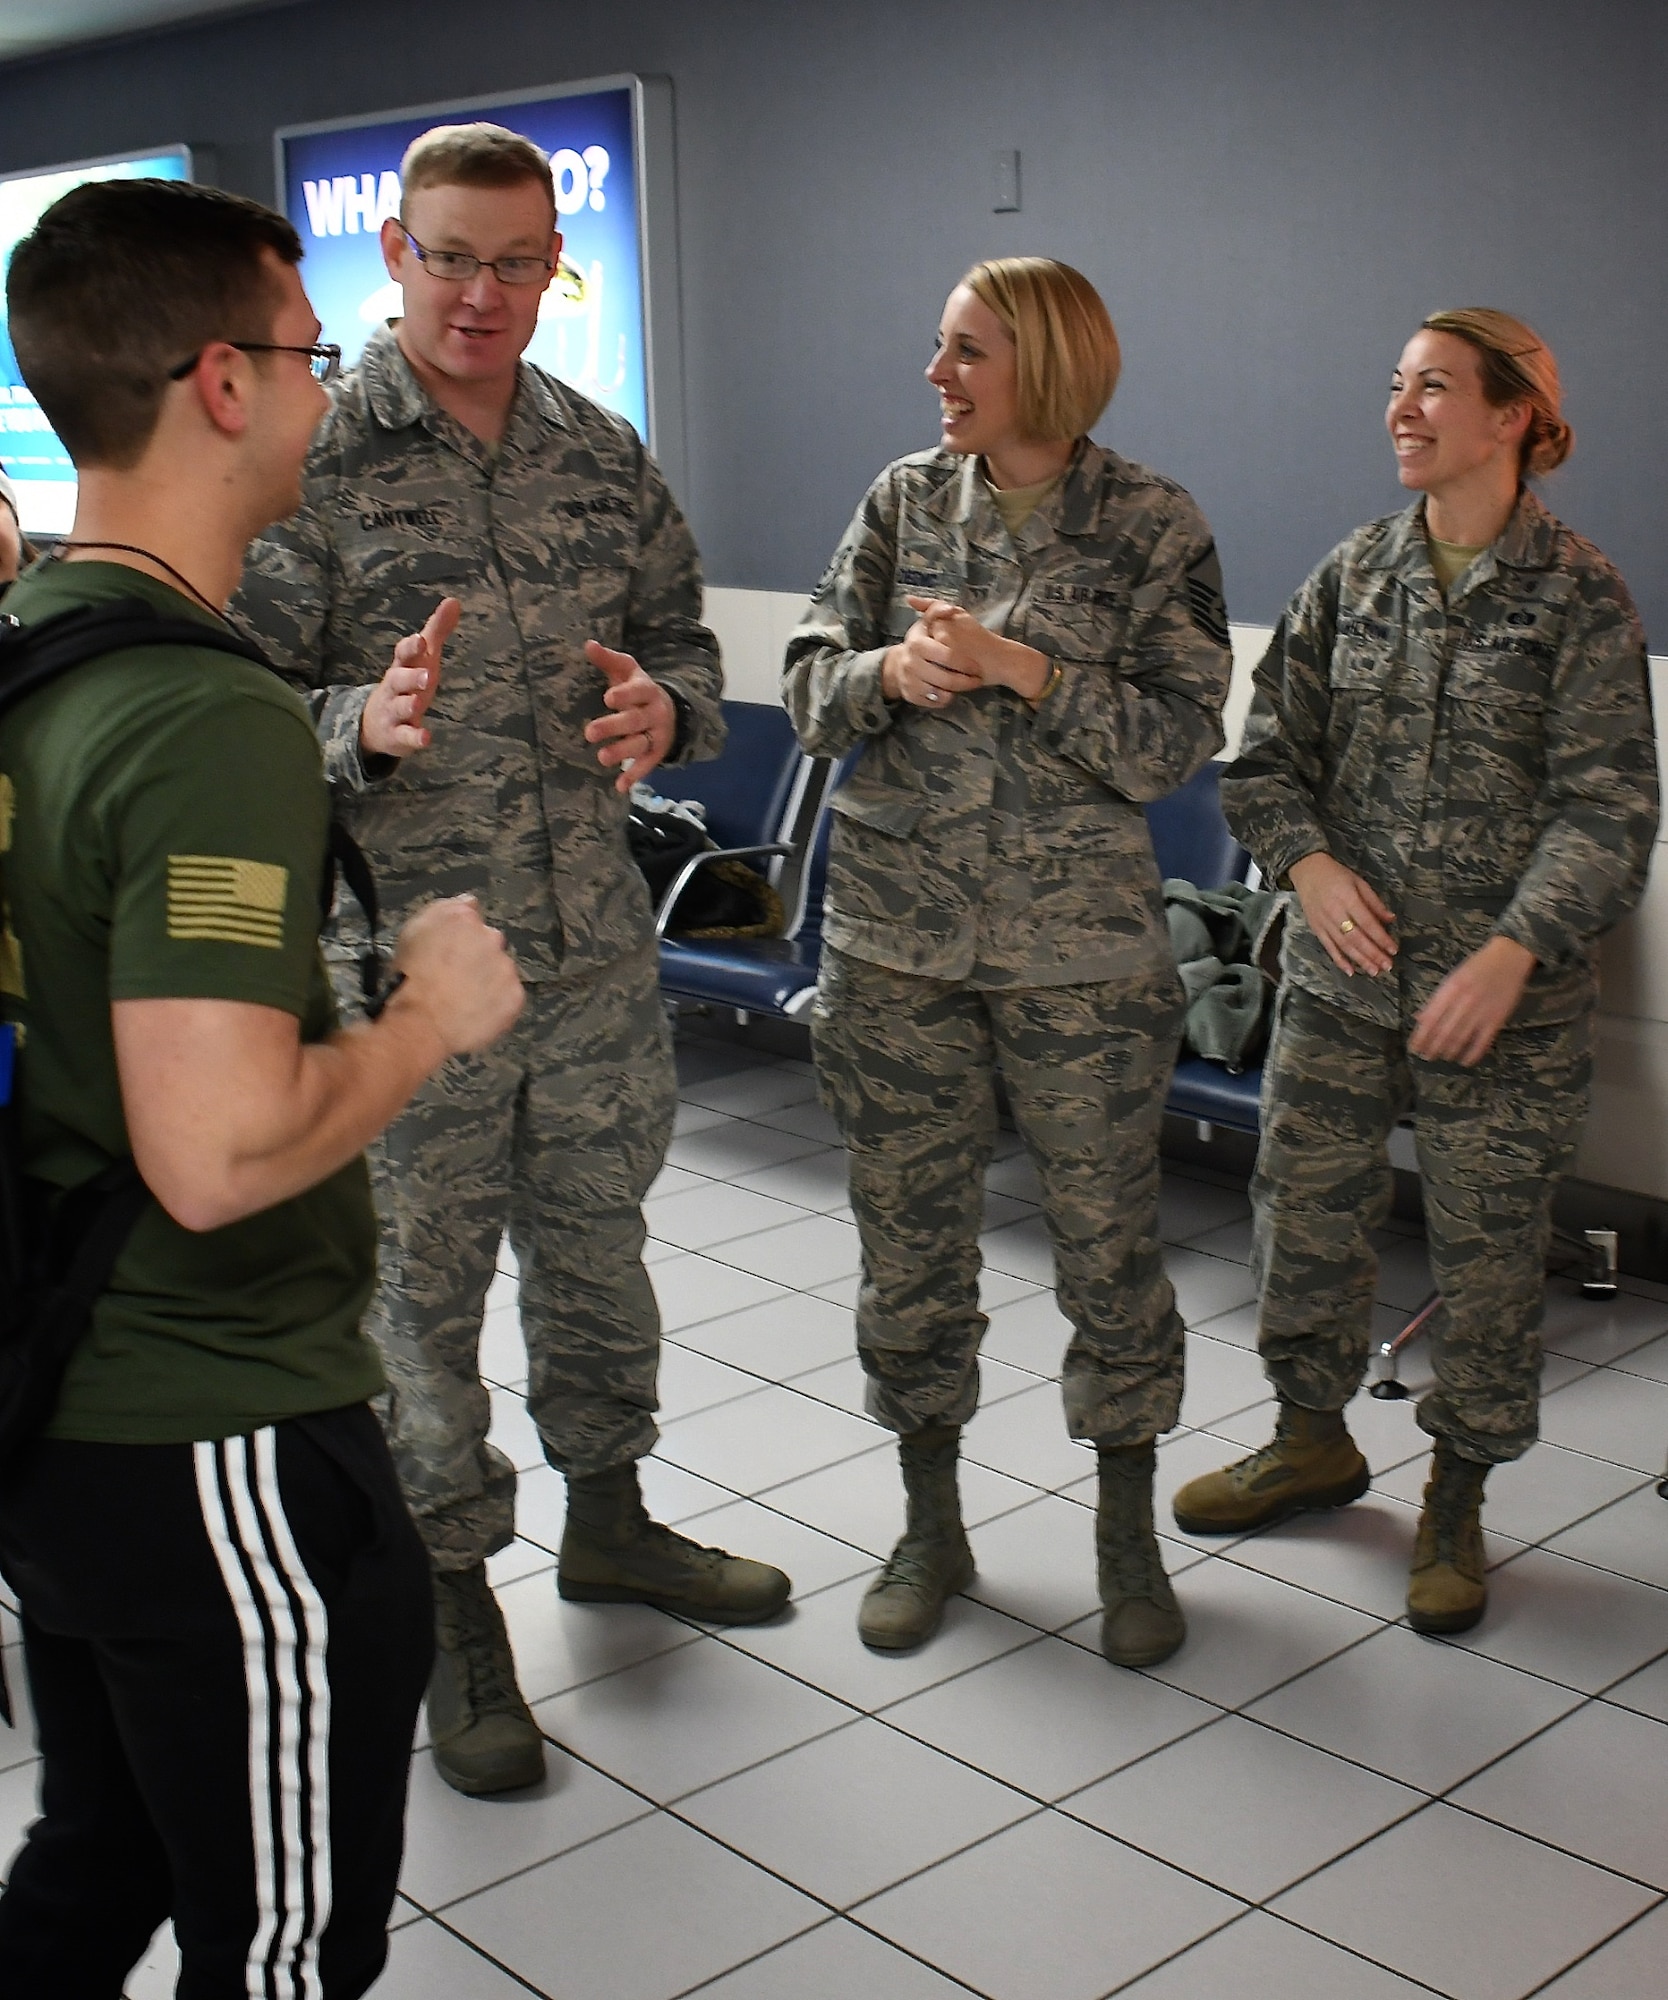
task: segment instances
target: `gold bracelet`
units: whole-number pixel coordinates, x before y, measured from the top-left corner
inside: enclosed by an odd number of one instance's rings
[[[1051,662],[1051,672],[1043,687],[1033,699],[1031,705],[1035,708],[1040,707],[1055,691],[1063,678],[1063,667],[1057,659]]]

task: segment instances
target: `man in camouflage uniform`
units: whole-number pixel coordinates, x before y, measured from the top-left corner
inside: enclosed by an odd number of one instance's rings
[[[676,1090],[646,890],[625,845],[626,787],[661,761],[715,756],[723,741],[717,644],[703,624],[697,551],[659,472],[628,425],[521,360],[559,252],[548,163],[530,142],[491,126],[437,128],[407,153],[402,218],[384,224],[384,256],[404,290],[405,318],[373,335],[314,442],[301,512],[254,549],[238,608],[309,692],[345,821],[371,860],[388,920],[431,897],[471,892],[509,938],[530,997],[518,1029],[486,1057],[449,1064],[371,1153],[382,1232],[380,1290],[370,1323],[392,1383],[387,1420],[398,1469],[436,1572],[439,1646],[428,1711],[441,1771],[459,1790],[496,1792],[536,1780],[544,1764],[483,1563],[513,1538],[514,1471],[486,1438],[491,1410],[476,1358],[484,1302],[505,1228],[518,1257],[531,1415],[570,1495],[557,1584],[565,1598],[648,1602],[716,1621],[767,1617],[787,1599],[785,1575],[693,1544],[646,1520],[635,1465],[654,1446],[659,1315],[643,1263],[641,1203],[669,1143]],[[379,682],[382,649],[441,597],[462,605],[441,688],[398,666]],[[344,963],[357,947],[344,914],[335,928]]]
[[[1241,1532],[1306,1508],[1341,1505],[1367,1491],[1369,1472],[1340,1415],[1366,1374],[1378,1264],[1372,1238],[1391,1212],[1390,1129],[1413,1109],[1431,1261],[1444,1304],[1431,1336],[1436,1381],[1417,1418],[1438,1443],[1409,1604],[1419,1630],[1458,1630],[1480,1617],[1484,1601],[1477,1513],[1486,1468],[1521,1456],[1537,1437],[1544,1271],[1554,1187],[1573,1159],[1588,1102],[1596,941],[1638,901],[1657,828],[1658,784],[1643,636],[1623,579],[1524,489],[1499,540],[1478,552],[1445,599],[1428,548],[1424,501],[1356,532],[1313,573],[1292,602],[1260,667],[1242,747],[1221,788],[1228,821],[1271,880],[1284,880],[1310,856],[1330,856],[1368,888],[1364,908],[1394,925],[1393,954],[1345,973],[1336,960],[1368,918],[1347,913],[1318,931],[1294,898],[1285,945],[1285,988],[1265,1078],[1262,1143],[1253,1185],[1262,1356],[1281,1403],[1276,1441],[1240,1464],[1190,1483],[1175,1496],[1176,1519],[1191,1532]],[[1503,939],[1533,959],[1520,999],[1480,1060],[1426,1053],[1418,1026],[1457,969],[1501,948]]]
[[[864,1244],[857,1327],[871,1414],[900,1434],[910,1527],[866,1601],[858,1629],[871,1647],[903,1647],[931,1636],[943,1601],[973,1574],[952,1481],[957,1438],[977,1405],[982,1184],[997,1130],[996,1071],[1041,1182],[1062,1310],[1073,1326],[1062,1377],[1068,1432],[1100,1449],[1103,1648],[1119,1664],[1145,1664],[1176,1650],[1185,1629],[1150,1535],[1153,1439],[1178,1421],[1185,1336],[1158,1244],[1158,1132],[1184,1011],[1142,805],[1182,784],[1219,746],[1231,657],[1214,545],[1196,506],[1178,486],[1083,439],[1032,514],[1010,531],[977,459],[940,448],[894,462],[869,491],[787,649],[785,698],[807,750],[838,757],[862,743],[864,754],[834,796],[822,975],[813,1023],[820,1081],[850,1149],[852,1203]],[[1036,651],[1048,664],[1038,700],[1004,686],[887,689],[887,657],[919,621],[953,642],[958,619]]]

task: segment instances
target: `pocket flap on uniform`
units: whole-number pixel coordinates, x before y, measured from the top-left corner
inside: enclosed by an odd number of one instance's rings
[[[1381,693],[1389,679],[1390,665],[1387,652],[1355,646],[1341,640],[1334,647],[1328,665],[1328,684],[1333,690],[1357,693]]]
[[[1456,701],[1487,703],[1506,708],[1543,711],[1548,699],[1549,665],[1508,654],[1477,649],[1455,653],[1447,682],[1447,692]]]
[[[1082,817],[1063,816],[1058,818],[1038,816],[1026,827],[1030,842],[1041,853],[1051,855],[1118,853],[1138,854],[1145,851],[1148,840],[1145,825],[1122,813],[1109,820],[1104,804],[1088,808]]]
[[[836,814],[888,834],[903,837],[914,832],[925,810],[925,800],[887,787],[865,785],[852,778],[833,794],[830,804]]]

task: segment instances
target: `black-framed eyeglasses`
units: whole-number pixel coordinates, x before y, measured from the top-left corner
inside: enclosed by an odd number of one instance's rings
[[[338,344],[316,344],[307,346],[239,341],[222,343],[242,352],[251,353],[275,352],[300,354],[309,358],[311,371],[316,381],[327,384],[341,375],[342,349]],[[206,346],[167,372],[169,381],[181,381],[191,374],[200,362]]]
[[[526,255],[514,255],[484,261],[471,253],[433,250],[422,245],[408,230],[403,232],[419,260],[431,274],[446,282],[467,283],[483,269],[489,270],[499,282],[512,287],[541,283],[557,267],[555,260]]]

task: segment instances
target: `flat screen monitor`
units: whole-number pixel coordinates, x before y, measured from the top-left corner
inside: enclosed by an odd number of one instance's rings
[[[0,296],[0,463],[18,495],[20,524],[26,535],[64,534],[71,528],[77,483],[67,453],[22,380],[10,339],[3,300]],[[32,229],[43,211],[74,186],[90,180],[145,178],[188,180],[193,172],[190,148],[176,144],[141,154],[129,154],[0,177],[0,268],[8,264],[15,244]]]
[[[350,366],[374,329],[401,313],[401,296],[385,270],[379,240],[381,223],[399,212],[401,156],[414,138],[437,124],[488,120],[532,138],[551,158],[563,249],[559,274],[545,295],[528,359],[631,422],[676,481],[682,434],[676,361],[675,227],[670,169],[670,89],[663,80],[626,76],[283,129],[277,135],[277,172],[283,207],[304,241],[303,277],[328,341],[340,344]]]

